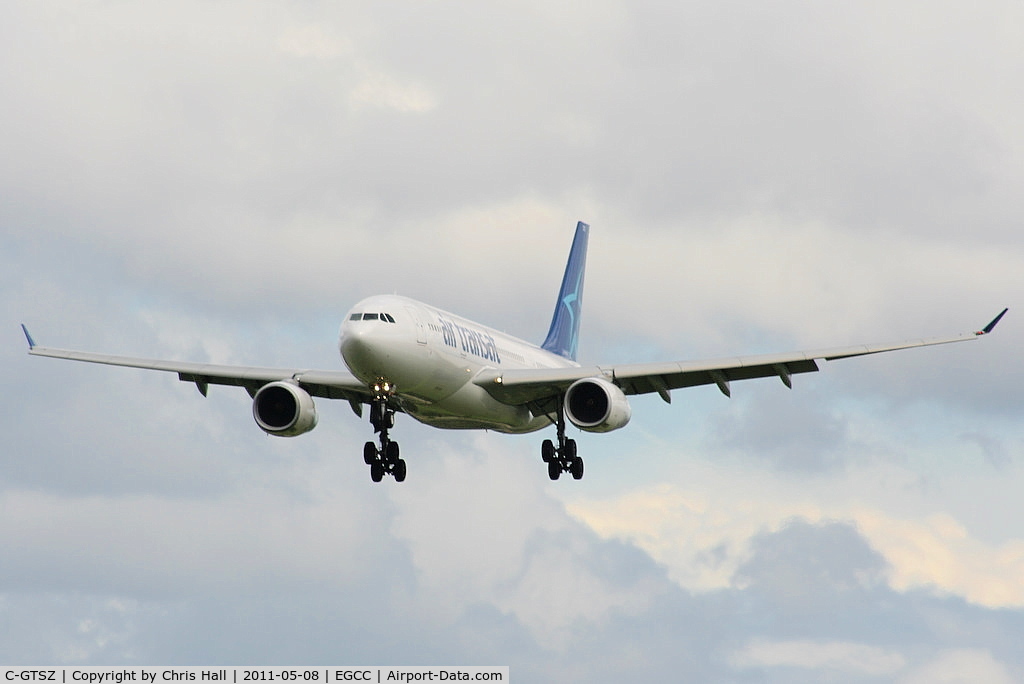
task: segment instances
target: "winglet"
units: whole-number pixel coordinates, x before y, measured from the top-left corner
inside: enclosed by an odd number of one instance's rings
[[[21,324],[22,329],[29,345],[30,350],[36,347],[36,343],[24,324]]]
[[[1009,308],[1004,308],[1004,310],[998,315],[987,325],[980,331],[975,334],[979,336],[991,333],[999,322],[1007,312]]]

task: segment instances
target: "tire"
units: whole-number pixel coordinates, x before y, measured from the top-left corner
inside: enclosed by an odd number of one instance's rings
[[[584,472],[584,466],[583,459],[577,456],[572,461],[570,468],[571,475],[576,480],[582,479]]]
[[[366,442],[364,446],[364,462],[369,466],[377,460],[377,452],[376,445],[372,442]]]
[[[378,461],[371,464],[370,469],[371,481],[380,483],[383,478],[385,470],[383,464]]]
[[[568,461],[571,461],[577,457],[577,445],[574,439],[569,439],[565,441],[563,457]]]
[[[549,478],[553,481],[558,480],[562,472],[561,465],[556,459],[553,459],[548,462],[548,470]]]
[[[405,459],[399,459],[396,463],[392,473],[397,483],[398,482],[402,482],[406,479],[407,471],[407,465]]]
[[[555,447],[550,439],[545,439],[542,443],[541,451],[542,459],[546,464],[551,461],[555,454]]]
[[[384,460],[390,463],[395,463],[400,461],[400,452],[398,442],[389,441],[384,450]]]

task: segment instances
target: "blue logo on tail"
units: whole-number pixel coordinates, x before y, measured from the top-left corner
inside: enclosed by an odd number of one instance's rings
[[[578,344],[579,328],[589,231],[589,225],[581,221],[578,223],[548,335],[541,348],[571,360],[576,361]]]

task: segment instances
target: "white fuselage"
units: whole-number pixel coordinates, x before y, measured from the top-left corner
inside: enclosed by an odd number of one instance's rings
[[[484,369],[524,369],[574,367],[575,363],[524,341],[423,303],[405,297],[382,295],[364,299],[350,310],[340,329],[339,349],[345,364],[356,377],[370,386],[387,384],[394,398],[404,411],[423,423],[442,428],[490,429],[508,433],[532,432],[551,424],[551,418],[545,414],[535,415],[525,406],[512,406],[497,401],[472,380]]]

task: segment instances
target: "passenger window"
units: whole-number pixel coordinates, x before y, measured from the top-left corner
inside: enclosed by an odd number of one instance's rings
[[[353,321],[361,320],[363,314],[359,313],[354,313],[350,316],[350,320]]]
[[[363,320],[378,320],[379,316],[377,313],[364,313],[363,316]]]

